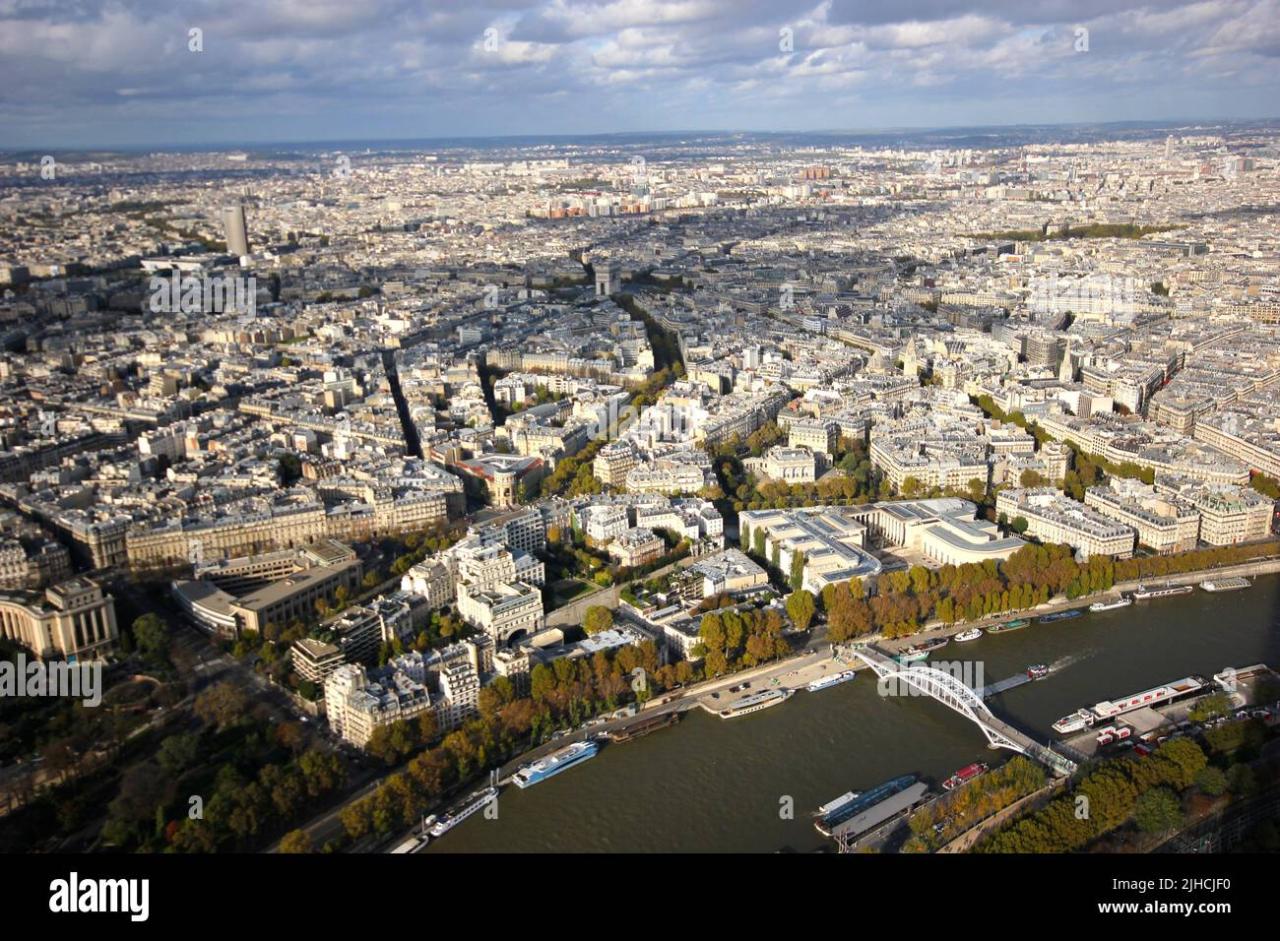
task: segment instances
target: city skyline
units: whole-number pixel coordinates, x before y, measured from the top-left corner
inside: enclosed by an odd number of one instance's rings
[[[1220,2],[969,4],[734,3],[719,1],[508,2],[452,10],[437,4],[380,3],[375,8],[283,2],[256,9],[228,1],[181,10],[102,4],[77,7],[12,8],[0,15],[1,76],[7,89],[1,110],[8,149],[223,145],[288,142],[677,132],[682,129],[767,132],[1111,122],[1183,115],[1219,121],[1272,118],[1280,87],[1272,63],[1278,47],[1275,0],[1224,0]]]
[[[1266,891],[1266,866],[1219,867],[1208,854],[1280,853],[1280,113],[1280,0],[900,0],[477,0],[472,4],[320,0],[0,0],[0,726],[0,853],[26,855],[15,898],[49,915],[103,913],[156,924],[245,920],[237,906],[199,906],[192,857],[225,855],[293,901],[256,921],[343,917],[430,928],[432,912],[412,904],[440,875],[471,887],[483,912],[510,881],[482,878],[516,854],[699,855],[695,890],[737,899],[746,883],[724,856],[828,856],[829,885],[907,876],[953,913],[976,913],[999,885],[1006,922],[1131,914],[1225,915]],[[1027,868],[1035,855],[1057,855],[1072,871]],[[317,876],[345,896],[312,905]],[[525,879],[521,901],[556,900]],[[810,899],[832,894],[797,870]]]

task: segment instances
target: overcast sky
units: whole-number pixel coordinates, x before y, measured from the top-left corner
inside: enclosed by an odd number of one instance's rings
[[[991,0],[979,4],[934,0],[498,0],[206,0],[0,0],[0,149],[404,138],[711,129],[778,131],[1153,119],[1276,117],[1280,100],[1280,0]],[[190,51],[192,29],[200,29],[203,51]]]

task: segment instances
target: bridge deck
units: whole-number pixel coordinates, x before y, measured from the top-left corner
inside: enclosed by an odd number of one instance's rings
[[[978,693],[981,698],[986,699],[1022,685],[1032,681],[1026,673],[1022,673],[1007,678],[981,688]]]

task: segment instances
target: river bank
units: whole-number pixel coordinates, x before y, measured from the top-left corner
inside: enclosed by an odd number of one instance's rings
[[[499,820],[470,819],[426,852],[559,851],[736,852],[813,851],[827,845],[812,827],[809,811],[849,789],[866,789],[900,774],[914,773],[935,785],[967,762],[993,760],[980,733],[966,719],[923,697],[880,697],[875,683],[862,678],[815,693],[802,692],[776,708],[727,721],[695,710],[675,727],[620,746],[607,745],[596,759],[530,789],[503,791]],[[1222,617],[1223,596],[1198,592],[979,640],[963,646],[965,657],[983,662],[988,677],[1014,675],[1036,661],[1052,665],[1051,677],[1001,693],[988,702],[1000,717],[1047,741],[1051,722],[1081,706],[1166,682],[1175,677],[1261,662],[1280,663],[1280,578],[1263,574],[1251,589],[1231,594],[1231,618]],[[779,675],[830,657],[825,648],[756,671]],[[683,699],[654,708],[686,708],[711,685],[690,690]],[[751,672],[713,680],[716,688],[742,683]]]
[[[833,659],[829,646],[816,637],[797,653],[784,659],[733,673],[658,695],[642,705],[635,715],[606,720],[582,727],[535,747],[506,763],[499,770],[500,781],[506,782],[519,767],[574,742],[605,733],[620,731],[663,712],[688,710],[728,688],[750,684],[752,692],[759,692],[775,680],[777,688],[800,689],[813,680],[846,669],[860,670],[866,666],[860,662]],[[1059,611],[1086,608],[1096,600],[1138,587],[1139,581],[1119,583],[1107,591],[1070,599],[1060,596],[1036,608],[1004,612],[972,621],[951,624],[935,621],[908,637],[887,639],[877,634],[860,637],[857,641],[876,643],[888,652],[895,652],[922,641],[954,635],[974,627],[988,627],[1015,617],[1034,618]],[[1280,573],[1280,558],[1171,575],[1160,580],[1174,584],[1196,584],[1208,577],[1223,578],[1236,575],[1255,576]],[[1016,673],[1026,670],[1023,664],[1009,672]],[[1204,594],[1204,598],[1220,600],[1220,596]],[[964,647],[972,655],[973,644]],[[1029,628],[1017,634],[1034,633]]]

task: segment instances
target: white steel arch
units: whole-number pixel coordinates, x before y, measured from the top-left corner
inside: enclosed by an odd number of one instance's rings
[[[931,667],[918,664],[903,666],[873,648],[857,647],[852,652],[871,668],[879,680],[892,679],[935,699],[976,724],[993,747],[1005,748],[1026,755],[1046,765],[1059,774],[1070,775],[1077,769],[1075,762],[1039,744],[1033,739],[994,716],[979,694],[951,674]]]
[[[878,678],[895,680],[933,698],[977,724],[987,738],[991,745],[1025,753],[1026,747],[1007,737],[994,727],[993,723],[998,722],[980,697],[965,684],[950,674],[931,667],[918,665],[888,667],[884,662],[879,663],[859,652],[858,656],[872,667]]]

